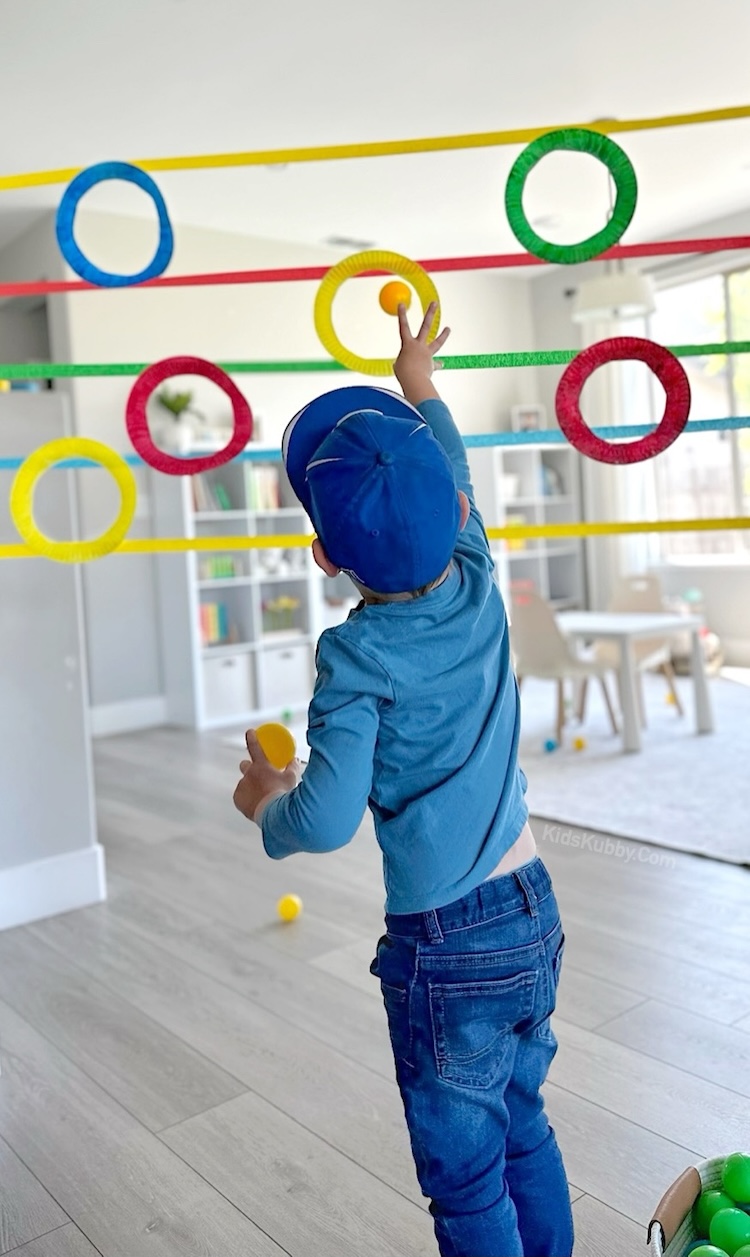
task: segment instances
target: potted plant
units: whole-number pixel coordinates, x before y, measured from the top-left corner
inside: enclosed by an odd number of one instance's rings
[[[188,452],[193,443],[195,434],[195,426],[187,416],[195,417],[201,424],[205,422],[205,417],[192,406],[193,396],[192,391],[171,391],[164,387],[156,396],[157,403],[172,416],[174,423],[164,430],[164,436],[167,443],[179,452]]]

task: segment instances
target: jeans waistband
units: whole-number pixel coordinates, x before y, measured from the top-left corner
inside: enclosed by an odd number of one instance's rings
[[[463,898],[447,905],[424,912],[404,914],[386,914],[386,927],[389,934],[398,937],[436,941],[443,935],[491,920],[514,910],[526,910],[533,916],[537,915],[538,905],[552,893],[552,885],[548,871],[540,858],[536,857],[533,861],[512,872],[483,882]]]

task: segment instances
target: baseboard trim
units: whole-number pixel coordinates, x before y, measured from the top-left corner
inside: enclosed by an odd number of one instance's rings
[[[165,696],[137,699],[110,704],[94,706],[90,709],[91,731],[93,737],[102,737],[124,732],[161,726],[167,724],[167,705]]]
[[[12,928],[97,903],[106,899],[106,883],[104,849],[99,843],[69,853],[32,862],[0,871],[0,930]]]

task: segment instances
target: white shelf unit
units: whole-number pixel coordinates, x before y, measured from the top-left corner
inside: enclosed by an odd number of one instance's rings
[[[334,609],[326,604],[326,588],[332,585],[314,564],[310,548],[222,550],[219,540],[211,550],[158,555],[158,579],[165,694],[168,722],[202,729],[293,717],[307,710],[313,689],[315,644],[322,630],[344,618],[354,601]],[[280,460],[269,450],[267,459],[236,461],[197,477],[155,477],[156,524],[159,535],[196,537],[247,536],[310,533],[310,523],[294,496]],[[258,505],[258,477],[264,474],[277,484],[279,506]],[[196,509],[198,487],[204,498],[220,496],[227,509]]]
[[[488,527],[522,524],[537,525],[573,522],[581,518],[580,457],[572,447],[551,443],[529,446],[470,447],[467,452],[478,507]],[[502,540],[491,541],[498,583],[505,601],[509,606],[510,586],[516,582],[531,582],[534,588],[557,609],[585,606],[585,580],[583,545],[579,538],[543,539],[510,542]]]

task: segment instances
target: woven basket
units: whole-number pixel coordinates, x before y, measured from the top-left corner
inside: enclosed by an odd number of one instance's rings
[[[648,1230],[649,1257],[683,1257],[689,1244],[699,1238],[692,1220],[692,1208],[701,1191],[721,1188],[721,1177],[725,1157],[715,1157],[685,1171],[667,1191],[658,1205]]]

